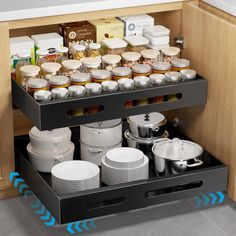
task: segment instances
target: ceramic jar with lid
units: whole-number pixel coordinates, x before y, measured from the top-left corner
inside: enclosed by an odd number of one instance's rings
[[[130,67],[130,68],[136,64],[138,64],[141,57],[141,54],[137,52],[124,52],[126,53],[122,53],[122,59],[123,57],[122,65],[125,67]]]
[[[73,44],[72,51],[72,56],[74,60],[81,60],[86,57],[86,47],[84,45],[76,44],[74,46]]]
[[[117,81],[122,78],[130,78],[128,79],[132,78],[132,70],[130,68],[126,67],[119,67],[112,69],[112,79],[116,81]]]
[[[172,60],[173,60],[178,58],[180,53],[180,49],[177,47],[169,47],[161,49],[162,57],[162,58],[164,62],[170,62],[171,64]]]
[[[144,64],[137,64],[132,67],[133,73],[133,77],[140,76],[148,76],[152,73],[152,69],[150,65]]]
[[[21,76],[21,85],[25,88],[27,89],[28,80],[32,79],[39,78],[40,67],[32,65],[25,65],[20,68]]]
[[[104,45],[106,48],[106,53],[109,54],[113,54],[120,55],[126,51],[127,46],[127,42],[126,42],[123,40],[119,38],[111,38],[109,39],[105,39],[102,41]]]
[[[91,73],[94,70],[99,70],[101,67],[101,61],[102,63],[101,59],[96,57],[97,58],[93,57],[86,57],[88,58],[83,58],[82,61],[83,68],[83,72],[87,73]]]
[[[155,62],[159,61],[160,56],[160,52],[158,50],[152,49],[148,49],[144,50],[140,52],[142,56],[142,60],[141,58],[142,64],[147,64],[151,65]]]
[[[110,54],[102,56],[102,68],[107,70],[112,71],[112,69],[120,66],[121,58],[121,56],[112,54]]]
[[[167,72],[171,71],[171,64],[168,62],[156,62],[152,64],[152,73],[155,74],[165,74]]]
[[[127,36],[123,39],[128,43],[128,50],[130,51],[137,52],[141,52],[143,50],[147,49],[148,43],[149,45],[149,40],[145,37],[141,35],[134,35],[132,36]]]
[[[60,70],[61,68],[61,64],[53,62],[46,62],[48,63],[43,63],[41,66],[41,67],[43,74],[43,78],[47,79],[48,81],[50,77],[54,76],[59,75]]]
[[[91,77],[89,73],[85,73],[75,72],[77,73],[72,74],[70,78],[71,80],[71,85],[85,85],[91,82]]]
[[[34,92],[41,90],[48,90],[48,81],[44,79],[40,79],[36,78],[34,79],[29,79],[27,83],[28,83],[27,88],[28,86],[28,93],[32,95],[34,94]]]
[[[99,43],[90,43],[88,46],[88,57],[101,57],[101,52],[100,54],[101,48],[101,44]]]
[[[68,77],[66,76],[54,76],[50,78],[49,81],[50,89],[59,88],[68,88],[70,83],[70,81]]]
[[[99,83],[103,83],[101,82],[112,80],[112,75],[110,71],[106,70],[93,70],[91,74],[92,82]]]
[[[180,72],[182,70],[189,69],[190,67],[190,61],[186,59],[173,59],[171,65],[172,63],[172,71],[175,71]]]
[[[71,77],[70,76],[73,74],[79,71],[80,67],[82,66],[82,62],[77,60],[64,60],[63,62],[62,60],[63,74],[63,75]]]

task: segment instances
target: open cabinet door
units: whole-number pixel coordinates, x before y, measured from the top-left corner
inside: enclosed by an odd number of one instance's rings
[[[211,153],[223,162],[229,167],[229,183],[228,192],[230,197],[236,200],[236,27],[235,25],[220,18],[190,3],[184,3],[182,15],[182,32],[185,40],[183,53],[183,57],[190,58],[193,68],[197,70],[199,74],[207,79],[209,84],[208,91],[208,100],[206,106],[181,110],[179,114],[184,130],[189,137],[198,142]]]

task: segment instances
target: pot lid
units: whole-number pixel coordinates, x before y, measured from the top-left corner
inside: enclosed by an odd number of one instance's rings
[[[156,112],[153,112],[153,113],[137,115],[128,117],[127,119],[128,123],[133,124],[139,127],[148,127],[152,128],[153,127],[157,127],[165,124],[166,123],[166,119],[164,115],[160,113]]]
[[[102,129],[111,128],[117,126],[121,124],[121,119],[113,119],[115,120],[110,120],[98,122],[96,122],[84,125],[85,126],[91,128]]]

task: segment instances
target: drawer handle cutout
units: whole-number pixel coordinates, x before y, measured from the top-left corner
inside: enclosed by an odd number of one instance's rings
[[[118,197],[120,198],[116,198],[103,201],[92,203],[88,204],[87,206],[88,210],[92,210],[106,207],[117,205],[123,204],[125,200],[125,198],[123,197]]]
[[[104,106],[100,105],[93,105],[95,106],[85,107],[80,107],[72,109],[68,111],[67,112],[67,116],[70,117],[79,117],[83,116],[94,115],[103,111],[104,110]]]

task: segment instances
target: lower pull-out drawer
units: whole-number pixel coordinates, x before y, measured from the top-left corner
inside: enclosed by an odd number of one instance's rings
[[[59,224],[63,224],[80,220],[92,218],[141,208],[151,205],[192,197],[212,192],[223,191],[227,190],[227,179],[228,171],[226,166],[221,163],[206,151],[204,151],[202,159],[204,163],[201,167],[178,174],[171,174],[167,173],[162,176],[157,176],[154,170],[154,166],[152,161],[150,161],[150,175],[148,180],[144,180],[111,186],[107,186],[103,185],[99,188],[65,195],[59,195],[51,188],[51,178],[50,174],[41,173],[36,171],[27,158],[26,146],[29,141],[29,137],[25,136],[16,138],[15,142],[18,168],[21,175],[35,194],[56,219]],[[73,131],[74,136],[72,141],[76,144],[75,159],[79,158],[79,131],[76,127]],[[185,137],[175,130],[170,129],[170,138],[177,137],[184,139]]]

